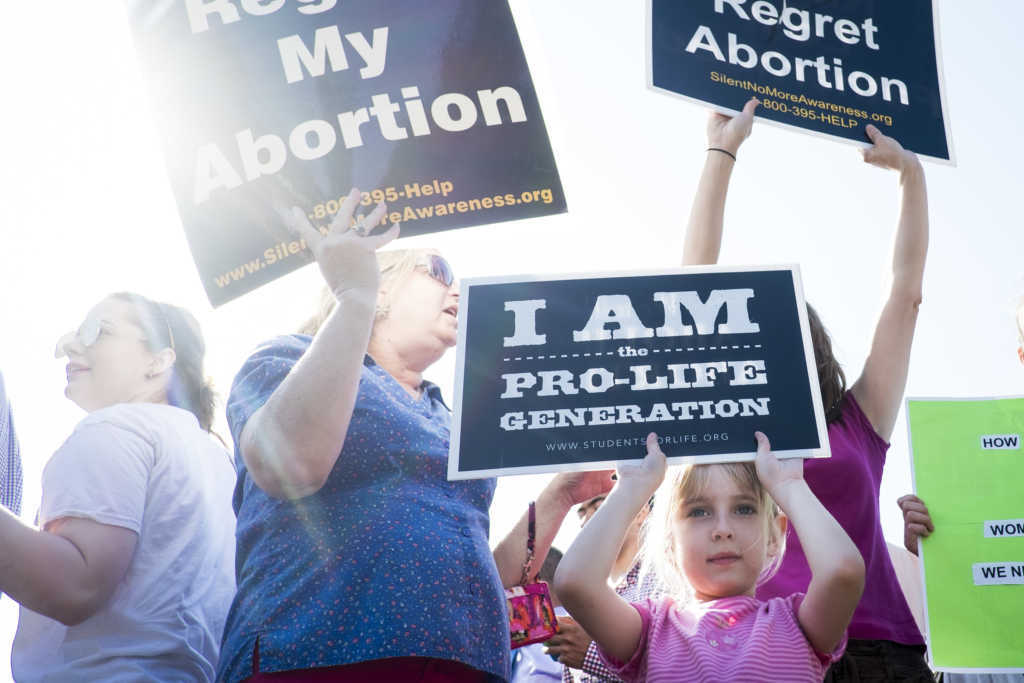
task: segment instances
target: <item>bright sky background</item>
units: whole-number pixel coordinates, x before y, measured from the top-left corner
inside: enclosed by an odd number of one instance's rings
[[[0,59],[4,67],[0,216],[4,237],[0,252],[0,363],[15,411],[25,467],[24,520],[32,521],[39,501],[41,467],[84,414],[63,396],[64,364],[51,356],[58,335],[77,326],[88,309],[109,292],[130,289],[189,307],[203,323],[208,345],[208,371],[225,394],[244,356],[261,339],[292,330],[314,305],[320,276],[312,266],[213,311],[206,299],[189,253],[165,172],[157,132],[121,3],[96,2],[4,4]],[[687,211],[704,156],[704,110],[645,88],[644,4],[604,0],[513,0],[568,198],[569,214],[406,240],[404,245],[435,245],[451,260],[459,276],[659,268],[679,263]],[[998,0],[940,0],[947,95],[959,168],[926,164],[931,202],[931,246],[907,392],[912,396],[1024,395],[1024,371],[1015,358],[1014,305],[1023,291],[1024,232],[1019,210],[1024,136],[1021,132],[1017,34],[1024,21],[1024,5]],[[741,152],[730,194],[722,263],[800,263],[808,298],[822,314],[850,379],[858,377],[882,301],[896,214],[896,175],[864,165],[852,147],[760,124]],[[882,485],[881,505],[887,538],[898,542],[903,531],[895,499],[911,489],[905,421],[899,417]],[[492,538],[501,538],[549,477],[525,476],[501,481],[492,510]],[[7,654],[16,626],[16,607],[5,597],[0,612],[0,680],[8,675]],[[451,397],[454,351],[428,373]],[[566,548],[576,530],[575,518],[567,520],[557,544]]]

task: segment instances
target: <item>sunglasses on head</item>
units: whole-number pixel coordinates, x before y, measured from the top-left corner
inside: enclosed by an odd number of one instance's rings
[[[453,271],[450,265],[444,258],[437,254],[429,254],[425,265],[430,276],[447,287],[451,287],[454,281],[454,276]]]

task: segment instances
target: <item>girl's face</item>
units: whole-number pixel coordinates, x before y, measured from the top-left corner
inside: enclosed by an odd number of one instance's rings
[[[66,396],[86,411],[92,411],[120,403],[142,400],[152,391],[151,381],[154,371],[159,371],[157,356],[147,346],[143,330],[134,319],[134,309],[132,303],[108,297],[91,310],[78,330],[65,336],[58,344],[57,352],[68,356]]]
[[[709,465],[707,485],[696,497],[685,499],[676,514],[672,532],[677,564],[692,587],[698,600],[705,601],[740,595],[754,596],[757,581],[772,552],[777,550],[777,539],[782,536],[769,532],[768,516],[754,492],[739,485],[723,466]],[[779,521],[780,530],[786,522],[780,517]]]

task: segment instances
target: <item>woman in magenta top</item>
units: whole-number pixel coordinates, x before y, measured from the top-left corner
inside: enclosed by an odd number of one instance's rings
[[[891,290],[880,316],[862,374],[848,389],[843,371],[832,352],[830,339],[817,315],[809,308],[809,318],[832,454],[832,458],[805,462],[806,482],[850,536],[862,554],[866,571],[864,592],[848,630],[849,641],[845,655],[829,669],[825,681],[880,680],[933,681],[924,659],[924,642],[900,588],[886,548],[880,522],[879,490],[887,449],[905,387],[912,339],[922,295],[922,284],[928,238],[927,196],[923,170],[916,156],[870,125],[865,130],[873,145],[863,153],[865,162],[900,173],[901,206],[894,251]],[[708,155],[689,220],[684,249],[683,265],[711,264],[718,261],[728,183],[739,147],[751,131],[757,100],[753,98],[735,119],[712,113],[708,125]],[[778,573],[758,589],[757,597],[764,600],[805,590],[811,575],[802,547],[794,534],[788,534],[786,551]]]

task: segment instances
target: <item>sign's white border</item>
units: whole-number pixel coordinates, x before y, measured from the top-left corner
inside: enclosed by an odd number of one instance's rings
[[[942,54],[938,0],[932,0],[933,27],[938,84],[947,145],[949,152],[950,160],[918,153],[919,157],[939,164],[956,167],[956,157],[953,140],[949,106],[947,101]],[[652,50],[653,46],[653,0],[647,0],[645,4],[646,8],[645,31],[645,52],[647,85],[650,90],[684,100],[729,116],[736,116],[741,112],[655,86],[653,80]],[[758,116],[758,120],[770,125],[825,139],[836,141],[863,149],[868,149],[871,145],[866,141],[861,142],[837,135],[833,135]]]
[[[461,412],[466,356],[467,313],[474,286],[482,285],[547,281],[594,279],[616,277],[637,277],[702,273],[774,272],[787,271],[792,277],[814,412],[820,448],[774,451],[778,457],[822,458],[830,456],[827,428],[822,404],[799,266],[793,264],[761,266],[689,266],[668,269],[578,273],[572,274],[537,274],[477,277],[461,280],[456,355],[456,371],[452,422],[448,463],[448,480],[463,480],[508,475],[550,473],[570,471],[613,469],[618,461],[602,461],[460,471],[459,460],[461,433]],[[711,456],[668,456],[668,464],[684,464],[698,460],[702,463],[753,461],[757,451],[752,450]]]

